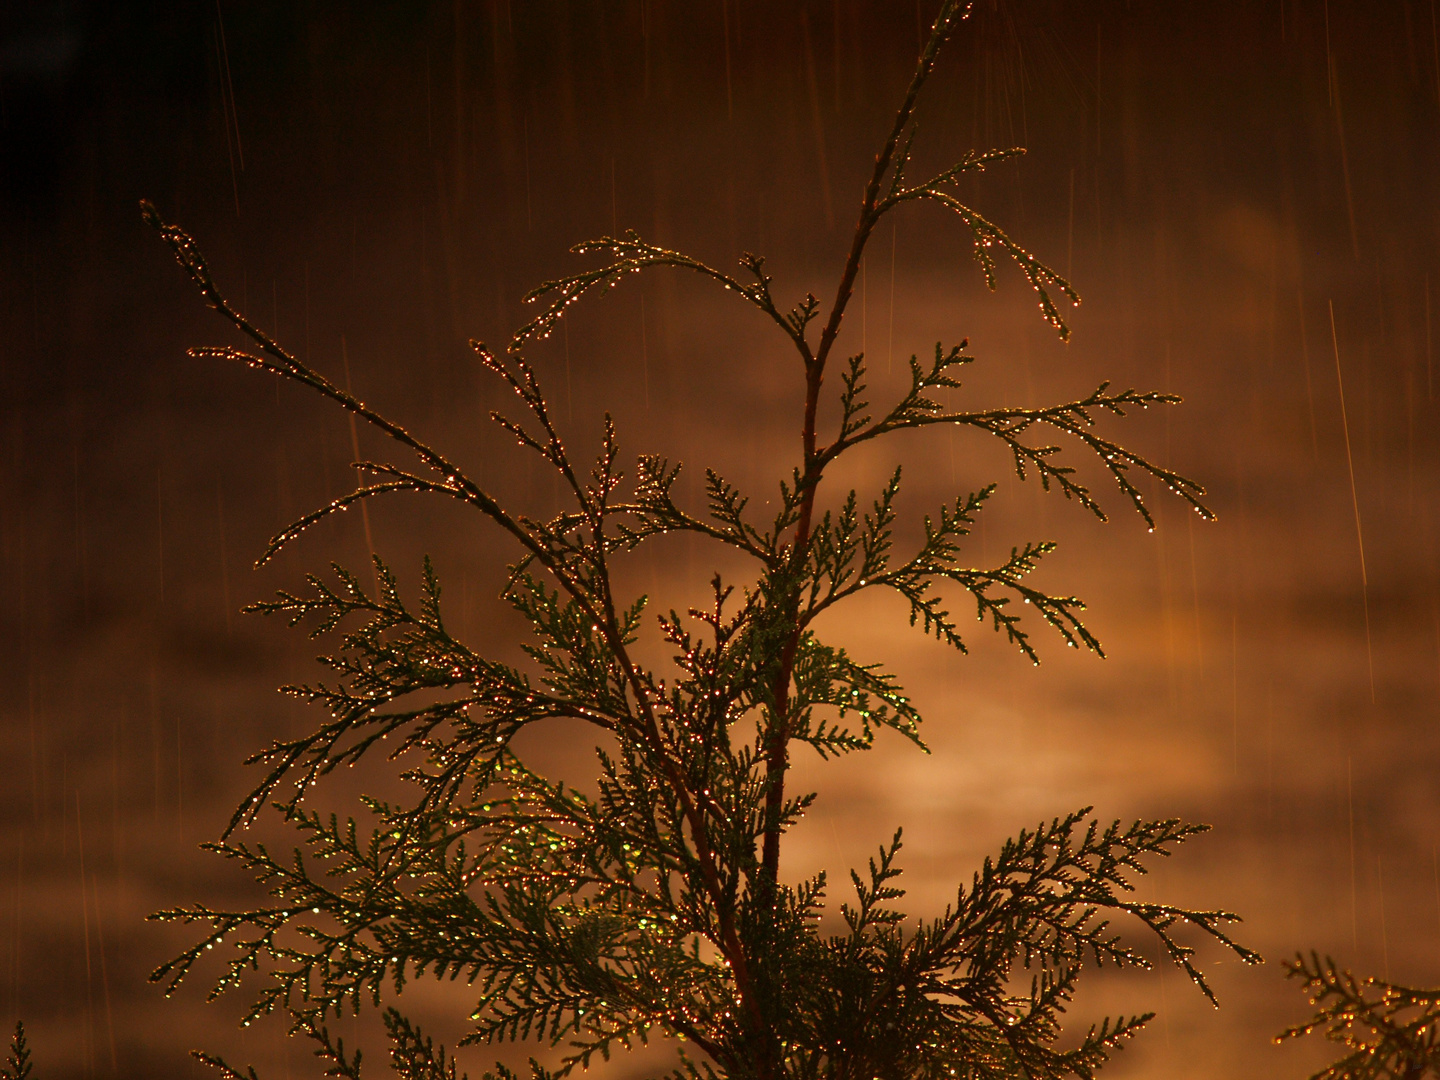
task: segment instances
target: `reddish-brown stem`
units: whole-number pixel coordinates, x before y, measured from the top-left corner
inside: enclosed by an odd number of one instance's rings
[[[730,963],[741,1004],[759,1032],[765,1027],[744,950],[716,868],[717,861],[710,845],[704,815],[696,804],[682,774],[667,752],[645,684],[630,659],[615,618],[613,605],[606,593],[604,632],[623,670],[625,679],[635,695],[638,710],[643,720],[643,731],[681,804],[681,810],[690,829],[696,859],[706,890],[711,896],[720,930],[722,952]]]
[[[913,114],[918,95],[933,68],[936,56],[948,34],[957,4],[945,3],[936,19],[888,138],[882,147],[865,190],[855,230],[832,307],[812,356],[802,337],[797,344],[805,363],[806,388],[802,437],[804,468],[800,481],[800,509],[790,555],[792,568],[798,570],[807,556],[812,527],[815,498],[827,459],[817,448],[818,404],[826,363],[837,338],[846,307],[852,296],[865,247],[885,207],[880,205],[880,188],[895,161],[897,146]],[[802,631],[799,620],[798,594],[790,601],[796,605],[795,625],[783,649],[772,688],[774,704],[765,749],[767,792],[762,858],[763,875],[772,884],[777,881],[784,796],[784,777],[788,767],[789,688]]]

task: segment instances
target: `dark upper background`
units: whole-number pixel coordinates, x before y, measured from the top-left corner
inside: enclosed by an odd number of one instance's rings
[[[333,558],[363,564],[366,542],[356,517],[324,526],[258,575],[247,569],[271,531],[350,484],[350,429],[316,402],[256,374],[187,360],[186,346],[229,340],[137,215],[141,196],[195,233],[232,298],[295,350],[458,456],[497,492],[537,510],[554,509],[555,488],[483,420],[501,398],[464,349],[468,336],[497,341],[522,320],[525,288],[579,264],[567,244],[620,227],[726,265],[747,248],[769,255],[781,296],[830,295],[869,160],[905,81],[931,0],[520,2],[386,5],[13,3],[0,10],[0,896],[0,1019],[26,1018],[44,1076],[192,1076],[184,1050],[201,1044],[262,1065],[265,1077],[312,1075],[315,1065],[271,1028],[234,1029],[235,1003],[204,1007],[198,982],[167,1003],[143,977],[184,938],[141,921],[159,906],[247,895],[230,870],[197,853],[247,788],[241,757],[308,718],[270,688],[309,677],[313,643],[236,609]],[[979,357],[966,400],[1040,402],[1091,389],[1100,378],[1185,393],[1183,408],[1129,421],[1130,442],[1208,483],[1221,522],[1207,527],[1162,499],[1153,537],[1112,498],[1109,526],[1011,479],[975,541],[977,560],[1034,535],[1063,540],[1045,580],[1086,596],[1111,659],[1071,655],[1048,641],[1036,670],[977,628],[971,656],[958,659],[904,629],[902,612],[876,601],[831,633],[898,669],[930,714],[931,758],[895,745],[813,775],[824,796],[786,855],[791,873],[850,865],[904,823],[914,911],[930,909],[1015,827],[1091,802],[1102,815],[1181,814],[1218,827],[1142,883],[1142,895],[1240,910],[1243,937],[1273,961],[1248,970],[1206,953],[1224,1007],[1213,1012],[1171,971],[1097,980],[1076,1011],[1155,1007],[1161,1016],[1112,1071],[1116,1077],[1302,1077],[1322,1048],[1270,1047],[1267,1037],[1304,1010],[1274,961],[1311,945],[1373,974],[1440,983],[1436,696],[1440,659],[1436,548],[1440,38],[1430,0],[1224,0],[1215,3],[983,0],[944,56],[921,112],[920,163],[939,167],[971,147],[1028,144],[1031,155],[966,186],[966,195],[1080,285],[1073,344],[1059,345],[1011,268],[987,295],[956,223],[921,208],[877,234],[844,344],[899,372],[907,355],[968,334]],[[793,459],[799,377],[783,348],[749,312],[689,281],[656,274],[588,304],[532,355],[576,444],[592,443],[602,409],[616,412],[624,445],[716,467],[762,495]],[[444,508],[399,501],[372,512],[374,544],[411,582],[422,551],[437,557],[453,622],[490,651],[512,655],[518,625],[494,600],[506,549],[492,534]],[[1006,474],[1006,461],[982,443],[941,433],[904,441],[912,513]],[[696,597],[711,567],[706,550],[678,544],[633,569],[635,585],[676,606]],[[566,732],[532,738],[534,752],[583,782],[587,758]],[[420,986],[421,1012],[454,1029],[445,991]],[[878,450],[851,471],[869,486],[889,467]]]

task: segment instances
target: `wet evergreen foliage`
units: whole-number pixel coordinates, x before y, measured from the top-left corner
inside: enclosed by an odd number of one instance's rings
[[[1311,1019],[1284,1031],[1276,1041],[1302,1036],[1318,1031],[1344,1049],[1338,1061],[1313,1076],[1310,1080],[1416,1080],[1440,1076],[1440,990],[1412,988],[1372,978],[1362,979],[1313,952],[1285,962],[1286,975],[1300,982],[1317,1011]]]
[[[23,1023],[17,1021],[5,1065],[0,1067],[0,1080],[28,1080],[32,1075],[33,1067],[30,1059],[31,1055]]]
[[[1038,663],[1037,624],[1069,646],[1100,652],[1077,598],[1039,589],[1029,577],[1054,544],[1026,541],[993,567],[971,564],[966,541],[994,487],[963,495],[926,518],[918,546],[899,551],[894,530],[901,469],[873,496],[828,492],[826,471],[853,447],[905,430],[941,425],[973,429],[1004,442],[1017,472],[1105,517],[1097,497],[1070,464],[1074,447],[1091,454],[1147,522],[1144,487],[1164,488],[1208,518],[1200,486],[1099,434],[1096,417],[1176,402],[1171,395],[1109,388],[1054,406],[953,411],[940,403],[974,359],[963,342],[910,365],[909,388],[892,405],[872,405],[864,358],[833,355],[866,244],[884,214],[927,200],[955,213],[992,288],[1000,259],[1012,260],[1037,293],[1042,316],[1068,337],[1057,296],[1075,299],[1072,286],[956,195],[955,179],[1020,151],[976,153],[923,182],[908,176],[915,106],[944,42],[969,12],[955,0],[943,4],[863,194],[855,234],[830,307],[810,294],[788,309],[774,298],[763,258],[747,255],[735,276],[627,233],[577,246],[604,264],[534,290],[545,309],[498,354],[473,342],[477,360],[515,393],[515,415],[493,418],[557,474],[571,508],[546,521],[511,512],[445,456],[297,359],[225,300],[192,239],[146,204],[143,211],[210,304],[247,343],[192,350],[197,358],[237,361],[307,386],[386,435],[401,460],[356,463],[372,481],[282,531],[265,558],[320,519],[387,492],[422,492],[463,503],[509,534],[517,552],[503,591],[533,632],[521,667],[478,656],[445,623],[440,582],[427,562],[418,595],[405,596],[387,564],[311,575],[308,588],[253,607],[334,641],[328,681],[290,689],[324,716],[311,732],[258,753],[266,774],[212,849],[257,878],[273,901],[254,910],[174,909],[156,917],[204,928],[202,937],[153,976],[172,990],[199,964],[220,958],[213,995],[245,983],[252,998],[244,1023],[275,1012],[315,1043],[328,1075],[358,1078],[362,1058],[330,1029],[346,1011],[380,1010],[395,1072],[409,1080],[454,1080],[455,1059],[397,1010],[412,979],[448,979],[473,1022],[466,1045],[528,1040],[555,1051],[533,1080],[551,1080],[659,1036],[675,1043],[673,1078],[1091,1077],[1149,1016],[1070,1022],[1066,1012],[1085,969],[1150,966],[1141,949],[1156,947],[1213,1000],[1193,949],[1206,939],[1250,962],[1259,958],[1227,936],[1233,914],[1137,901],[1133,880],[1204,828],[1171,820],[1105,824],[1085,809],[1021,831],[959,887],[947,910],[918,922],[900,910],[900,832],[840,888],[839,919],[823,917],[836,886],[823,873],[791,884],[779,875],[782,841],[817,796],[787,784],[792,753],[805,746],[825,758],[867,750],[885,729],[921,746],[921,717],[893,675],[820,637],[816,619],[863,590],[892,590],[906,601],[912,626],[962,651],[968,611]],[[587,293],[660,266],[710,278],[769,319],[794,350],[805,393],[800,456],[765,513],[716,472],[706,472],[704,506],[686,506],[675,495],[680,464],[643,454],[627,478],[613,423],[588,469],[566,447],[523,350]],[[715,578],[705,607],[678,613],[614,591],[612,568],[656,537],[681,532],[739,551],[756,568],[751,580]],[[578,791],[532,769],[511,746],[517,732],[557,717],[593,724],[599,743],[593,791]],[[363,821],[309,809],[301,801],[329,773],[374,752],[395,763],[414,793],[397,804],[368,799]],[[237,830],[273,806],[300,835],[293,853],[238,839]],[[818,418],[825,372],[838,372],[839,427],[822,432]],[[656,671],[637,661],[636,644],[648,633],[664,639],[673,663]],[[255,1077],[200,1053],[228,1077]]]

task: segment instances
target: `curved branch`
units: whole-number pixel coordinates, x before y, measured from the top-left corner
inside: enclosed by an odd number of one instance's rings
[[[569,249],[574,254],[584,254],[604,250],[618,257],[615,261],[598,269],[544,282],[523,297],[524,302],[533,302],[551,293],[560,294],[542,314],[515,331],[506,351],[514,354],[531,338],[547,338],[571,304],[593,289],[614,287],[624,275],[656,266],[669,266],[689,270],[722,284],[726,290],[735,292],[765,313],[804,351],[803,325],[798,328],[779,313],[769,292],[769,278],[763,273],[763,259],[747,254],[741,263],[756,277],[756,285],[748,285],[692,257],[642,241],[632,229],[622,238],[606,236],[578,244]]]

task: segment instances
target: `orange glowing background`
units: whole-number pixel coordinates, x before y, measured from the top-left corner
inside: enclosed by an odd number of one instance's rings
[[[167,1002],[144,978],[184,936],[141,921],[159,907],[248,895],[229,867],[199,853],[249,786],[243,756],[310,720],[272,688],[313,677],[314,642],[237,610],[335,559],[363,566],[367,546],[358,514],[325,524],[261,573],[247,569],[274,530],[353,483],[345,419],[269,377],[187,361],[186,346],[230,341],[138,217],[141,196],[196,235],[228,294],[291,349],[457,458],[496,493],[536,512],[555,509],[555,486],[483,418],[503,397],[466,352],[467,337],[498,341],[527,317],[522,292],[580,264],[567,245],[618,228],[727,266],[746,249],[767,255],[779,297],[831,296],[868,165],[911,68],[924,0],[463,0],[381,9],[336,2],[8,6],[0,24],[0,1025],[25,1018],[44,1079],[196,1076],[184,1052],[199,1045],[257,1064],[264,1078],[319,1075],[306,1050],[265,1027],[236,1030],[237,1002],[206,1007],[199,983]],[[892,739],[867,757],[800,770],[823,795],[786,850],[786,872],[845,871],[904,824],[911,912],[929,914],[1016,828],[1091,803],[1102,817],[1179,816],[1216,826],[1143,882],[1141,895],[1242,913],[1241,939],[1272,962],[1249,970],[1207,953],[1223,1008],[1213,1011],[1173,970],[1094,978],[1074,1016],[1154,1008],[1160,1016],[1105,1075],[1132,1080],[1308,1076],[1325,1047],[1268,1041],[1305,1011],[1277,961],[1312,946],[1369,974],[1440,985],[1440,569],[1437,565],[1440,356],[1440,40],[1429,0],[983,1],[943,58],[920,113],[919,159],[940,168],[970,149],[1026,144],[1030,155],[968,184],[965,195],[1081,289],[1071,345],[1057,342],[1013,267],[988,295],[958,224],[922,207],[877,234],[841,342],[896,387],[907,356],[968,336],[976,356],[965,401],[1033,405],[1090,391],[1100,380],[1184,394],[1185,405],[1125,421],[1127,443],[1207,484],[1216,525],[1157,495],[1154,535],[1106,489],[1109,525],[1011,475],[1004,456],[975,437],[925,432],[865,456],[846,474],[864,492],[903,459],[910,519],[995,479],[1002,488],[973,544],[978,561],[1031,538],[1060,540],[1044,581],[1084,596],[1110,659],[1075,654],[1043,635],[1038,670],[978,626],[963,658],[908,630],[898,604],[866,600],[830,633],[897,672],[929,715],[930,757]],[[801,375],[772,328],[733,298],[660,271],[586,303],[532,357],[580,457],[612,410],[625,449],[684,460],[691,480],[710,464],[762,501],[797,455]],[[409,582],[428,551],[445,581],[450,623],[488,652],[513,657],[520,624],[496,599],[509,550],[482,522],[403,498],[370,510],[374,545]],[[713,554],[680,540],[626,571],[666,608],[699,599]],[[557,731],[529,737],[535,754],[582,781],[586,746]],[[422,985],[422,1013],[460,1022],[464,994]]]

